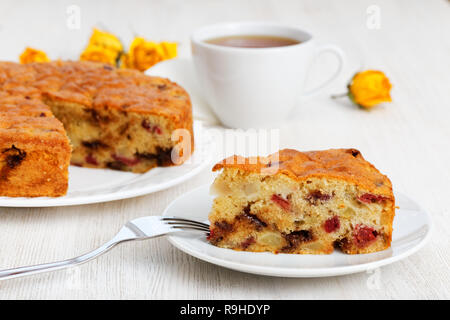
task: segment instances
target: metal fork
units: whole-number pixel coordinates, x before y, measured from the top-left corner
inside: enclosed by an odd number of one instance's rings
[[[100,247],[90,252],[74,258],[51,263],[0,270],[0,280],[13,278],[61,269],[78,265],[94,259],[108,251],[115,246],[120,243],[133,240],[144,240],[162,236],[170,233],[174,233],[189,230],[202,231],[209,234],[209,225],[201,222],[175,217],[147,216],[128,221],[112,239]]]

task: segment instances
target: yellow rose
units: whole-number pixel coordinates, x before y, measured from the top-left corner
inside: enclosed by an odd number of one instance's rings
[[[127,53],[123,53],[120,58],[120,67],[123,68],[132,68],[129,60],[129,55]]]
[[[175,43],[165,42],[157,43],[150,41],[148,41],[141,37],[136,37],[133,41],[130,46],[129,51],[127,55],[123,57],[123,67],[136,69],[142,71],[146,70],[157,63],[164,60],[174,58],[177,54],[177,44]]]
[[[84,51],[80,54],[80,60],[100,62],[110,64],[116,66],[122,53],[123,49],[122,43],[120,41],[116,36],[110,33],[104,32],[94,28],[88,44]]]
[[[161,42],[160,44],[162,47],[165,53],[165,59],[171,59],[176,57],[177,55],[177,45],[176,43],[168,42]]]
[[[35,49],[28,47],[22,52],[22,53],[19,58],[20,59],[20,63],[25,64],[35,62],[49,62],[50,60],[46,54],[46,53],[40,50]]]
[[[94,29],[89,41],[89,45],[93,45],[105,48],[105,49],[118,53],[122,51],[123,51],[123,46],[119,39],[114,35],[110,33],[99,30],[95,28]]]
[[[85,61],[90,61],[106,63],[115,66],[117,61],[118,56],[118,52],[108,50],[101,46],[93,45],[88,45],[85,50],[84,50],[80,56],[80,60]]]
[[[348,95],[352,101],[363,108],[370,109],[376,105],[383,102],[392,102],[390,95],[391,84],[383,72],[374,70],[368,70],[362,72],[356,73],[348,86],[349,91]]]

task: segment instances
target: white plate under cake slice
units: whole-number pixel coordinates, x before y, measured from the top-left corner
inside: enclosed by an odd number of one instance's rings
[[[371,272],[375,269],[406,258],[420,249],[425,245],[432,235],[432,220],[430,214],[413,199],[402,193],[395,192],[396,207],[391,246],[385,250],[373,253],[348,255],[337,250],[330,254],[274,254],[270,252],[252,252],[245,250],[234,250],[221,248],[213,245],[208,241],[204,233],[178,233],[168,236],[169,241],[176,247],[184,252],[197,258],[219,266],[254,274],[284,277],[316,277],[335,276],[360,272]],[[164,212],[164,216],[172,216],[206,222],[215,197],[209,193],[210,184],[200,187],[182,195],[171,203]],[[222,272],[218,268],[216,272]],[[196,263],[193,259],[192,263]]]

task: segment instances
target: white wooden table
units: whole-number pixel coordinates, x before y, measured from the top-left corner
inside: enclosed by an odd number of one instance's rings
[[[0,299],[45,299],[50,298],[105,299],[163,299],[170,298],[205,299],[212,298],[251,299],[387,298],[450,298],[450,210],[447,202],[450,198],[450,94],[450,9],[448,1],[286,1],[206,0],[184,1],[94,1],[46,2],[3,0],[0,5],[0,60],[15,59],[26,45],[42,48],[53,58],[76,58],[85,44],[94,25],[109,29],[128,43],[135,33],[157,40],[174,40],[180,42],[180,56],[189,56],[189,34],[198,26],[230,20],[271,20],[300,25],[314,33],[321,42],[332,42],[342,47],[347,53],[348,63],[341,78],[319,96],[303,102],[280,131],[280,146],[305,150],[335,147],[356,147],[383,172],[390,176],[395,188],[413,197],[432,213],[436,228],[430,243],[416,254],[402,261],[382,268],[375,272],[320,279],[288,279],[257,276],[232,271],[200,261],[177,250],[164,239],[124,244],[97,260],[73,269],[0,282]],[[207,170],[191,180],[171,189],[138,198],[101,204],[69,207],[28,209],[0,208],[0,268],[39,263],[68,258],[85,252],[107,241],[124,222],[135,217],[160,214],[174,198],[200,185],[211,182],[212,174]],[[349,77],[361,67],[385,70],[393,85],[393,102],[370,112],[364,112],[343,101],[337,102],[329,99],[329,94],[342,92]],[[67,27],[67,3],[78,5],[81,10],[81,28],[73,30]],[[324,76],[334,62],[325,58],[315,67],[311,82]],[[381,24],[373,23],[371,10],[379,10]]]

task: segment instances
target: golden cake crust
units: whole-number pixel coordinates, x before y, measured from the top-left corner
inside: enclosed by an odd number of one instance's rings
[[[215,165],[212,170],[215,171],[225,168],[234,168],[250,172],[265,172],[286,175],[297,180],[306,180],[311,177],[322,178],[335,178],[344,180],[355,184],[371,193],[388,197],[393,200],[392,184],[388,177],[380,173],[372,164],[365,160],[359,151],[355,149],[332,149],[320,151],[314,151],[302,152],[291,149],[284,149],[266,157],[254,157],[246,158],[235,155],[225,159]]]

